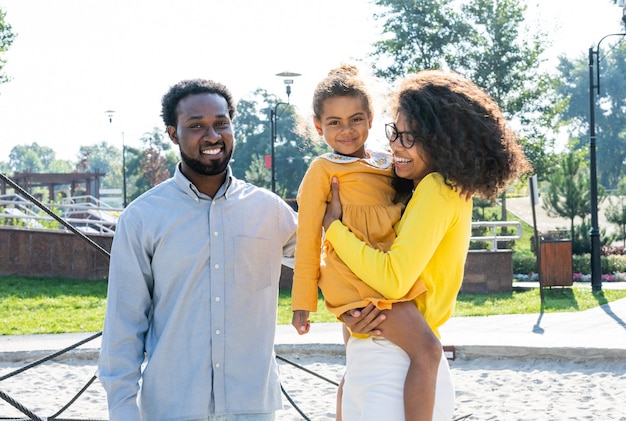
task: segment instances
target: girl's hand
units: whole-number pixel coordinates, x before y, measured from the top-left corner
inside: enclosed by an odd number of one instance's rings
[[[310,329],[309,311],[303,310],[294,310],[292,317],[292,325],[296,328],[297,332],[301,335],[308,333]]]
[[[331,201],[327,205],[326,211],[323,220],[323,224],[324,230],[327,230],[330,224],[336,220],[340,220],[342,216],[342,210],[340,198],[339,193],[338,181],[336,177],[333,177],[331,185]]]

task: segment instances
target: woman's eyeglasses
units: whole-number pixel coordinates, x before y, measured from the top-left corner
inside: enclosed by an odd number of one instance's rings
[[[390,143],[394,143],[395,141],[399,139],[401,144],[404,148],[411,148],[415,144],[416,140],[415,134],[407,131],[403,132],[399,132],[395,123],[386,123],[385,126],[385,132],[386,136]]]

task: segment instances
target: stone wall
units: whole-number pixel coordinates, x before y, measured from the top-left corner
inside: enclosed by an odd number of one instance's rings
[[[495,251],[485,250],[470,250],[467,257],[463,282],[460,293],[472,293],[483,294],[497,292],[512,292],[513,267],[512,258],[513,250],[499,250]]]
[[[0,275],[11,275],[55,277],[74,279],[106,279],[108,275],[109,260],[107,256],[74,233],[61,231],[41,230],[0,226]],[[112,243],[113,235],[89,235],[89,238],[108,252]]]
[[[73,279],[106,279],[108,275],[109,258],[77,235],[69,232],[30,229],[0,226],[0,275],[12,275],[57,277]],[[508,292],[512,291],[512,280],[513,274],[511,250],[500,250],[496,251],[476,250],[468,253],[461,293],[479,293]],[[290,267],[283,265],[279,284],[281,289],[291,289],[293,271]],[[110,252],[113,236],[109,235],[89,235],[89,238],[106,250]]]
[[[500,250],[496,251],[480,250],[470,251],[466,261],[464,278],[461,290],[461,293],[479,293],[508,292],[512,291],[513,266],[512,263],[512,250]],[[293,270],[283,264],[280,282],[280,289],[290,289],[292,284]]]

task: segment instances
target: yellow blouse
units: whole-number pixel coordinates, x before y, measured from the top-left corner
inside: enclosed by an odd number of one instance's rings
[[[419,183],[401,219],[395,227],[397,238],[387,252],[377,250],[364,243],[339,221],[333,222],[326,233],[326,238],[334,247],[335,251],[360,279],[390,299],[402,297],[413,287],[416,279],[420,278],[425,283],[427,292],[414,298],[418,307],[435,334],[439,336],[438,328],[449,319],[454,309],[457,295],[461,285],[471,232],[472,202],[459,197],[459,193],[446,184],[439,173],[431,173]],[[343,186],[339,183],[340,193]]]
[[[423,284],[413,280],[414,288],[409,288],[403,296],[388,300],[373,288],[360,280],[338,257],[331,244],[323,240],[322,221],[330,195],[332,177],[338,177],[343,211],[342,220],[359,240],[376,249],[388,250],[395,238],[393,226],[400,219],[403,205],[393,203],[394,190],[389,183],[393,175],[390,154],[379,152],[369,152],[366,160],[334,154],[325,154],[313,161],[303,179],[298,192],[298,226],[292,294],[292,310],[317,311],[318,286],[322,291],[328,309],[338,317],[349,309],[362,307],[372,302],[382,309],[389,308],[392,302],[411,300],[425,291]]]

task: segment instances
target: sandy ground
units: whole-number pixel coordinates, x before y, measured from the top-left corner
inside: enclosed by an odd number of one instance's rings
[[[468,420],[626,420],[626,361],[562,361],[551,359],[507,359],[491,360],[484,358],[451,361],[451,367],[457,390],[455,419],[467,416]],[[1,390],[42,418],[51,416],[66,404],[87,382],[95,373],[97,363],[93,360],[67,360],[53,361],[0,382]],[[280,361],[282,385],[310,420],[335,420],[335,396],[336,386],[288,364]],[[97,380],[60,418],[89,419],[107,419],[106,401],[103,389]],[[332,381],[338,382],[344,370],[344,358],[334,355],[302,355],[290,354],[286,358]],[[287,421],[304,419],[285,398],[285,407],[277,414],[277,420]],[[0,417],[22,417],[23,415],[2,399],[0,405]],[[22,367],[23,363],[8,363],[0,363],[0,376]]]

